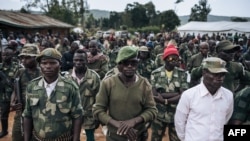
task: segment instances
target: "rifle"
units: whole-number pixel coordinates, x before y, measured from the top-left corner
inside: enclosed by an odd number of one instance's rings
[[[23,101],[22,96],[20,84],[20,77],[16,77],[15,80],[15,91],[17,98],[17,103],[23,105]],[[21,131],[23,137],[24,134],[23,123],[23,119],[24,118],[20,117],[21,127]],[[21,112],[19,114],[23,113],[22,112],[22,110],[20,111],[18,110],[17,112]]]

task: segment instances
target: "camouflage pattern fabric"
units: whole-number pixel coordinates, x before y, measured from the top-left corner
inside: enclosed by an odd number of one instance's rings
[[[193,52],[188,49],[184,51],[186,52],[183,53],[183,58],[182,58],[184,62],[185,66],[187,66],[190,61],[192,56],[196,54],[196,51],[193,51]]]
[[[150,58],[146,60],[140,60],[138,66],[137,71],[141,76],[146,77],[150,82],[150,76],[152,72],[155,68],[154,61],[153,62]]]
[[[111,50],[108,50],[108,53],[107,53],[109,57],[109,61],[108,64],[109,70],[113,68],[117,65],[116,60],[119,49],[115,49]]]
[[[155,68],[158,68],[164,65],[164,61],[162,57],[163,57],[163,53],[159,54],[158,54],[155,59]]]
[[[2,64],[1,62],[0,67],[0,71],[2,71],[9,79],[14,85],[14,79],[15,74],[19,68],[19,64],[17,62],[13,61],[12,61],[10,65],[7,66]],[[14,89],[14,87],[9,85],[5,83],[5,84],[2,85],[4,86],[0,86],[4,89],[3,92],[0,96],[0,101],[10,101],[11,99],[11,95]]]
[[[182,90],[188,89],[187,76],[185,72],[181,69],[176,67],[173,71],[172,78],[167,78],[166,73],[165,66],[163,66],[153,71],[151,75],[151,84],[159,93],[163,92],[180,92],[180,89],[184,89]],[[159,139],[157,138],[162,138],[162,132],[164,132],[167,124],[173,124],[174,122],[174,116],[176,109],[177,104],[171,104],[165,105],[160,103],[156,103],[156,106],[158,110],[157,119],[154,120],[151,126],[152,130],[152,137],[152,141]],[[175,131],[171,132],[173,130],[169,130],[169,135],[174,134],[171,136],[177,136]],[[172,141],[172,137],[170,140]]]
[[[84,130],[85,129],[95,129],[96,127],[96,121],[93,116],[92,107],[95,102],[95,97],[99,89],[100,85],[100,79],[98,74],[94,71],[90,69],[87,69],[84,78],[80,84],[78,84],[81,98],[82,105],[84,112],[83,121],[84,121],[82,126]],[[67,77],[69,77],[77,83],[77,80],[70,75]],[[70,74],[72,74],[71,72]]]
[[[89,69],[92,69],[96,71],[100,77],[101,80],[103,77],[104,77],[108,70],[108,60],[106,56],[105,55],[101,55],[98,60],[97,60],[94,62],[88,63],[87,65]]]
[[[167,128],[168,130],[168,134],[170,141],[180,141],[180,140],[177,135],[174,124],[172,123],[173,124],[168,124],[164,122],[162,122],[156,119],[155,122],[152,123],[151,127],[152,131],[158,131],[156,132],[152,132],[151,139],[151,141],[162,141],[162,139],[166,131]]]
[[[26,103],[25,108],[23,113],[23,117],[29,118],[33,119],[33,129],[39,137],[47,139],[60,137],[59,136],[68,132],[72,130],[72,120],[73,120],[83,115],[83,111],[80,98],[79,89],[77,85],[72,81],[65,78],[59,75],[57,84],[55,88],[49,98],[46,94],[46,90],[44,87],[44,81],[43,77],[39,77],[33,80],[28,84],[26,92]]]
[[[20,77],[21,92],[22,94],[23,102],[23,106],[24,108],[25,104],[26,94],[25,96],[26,87],[31,80],[38,77],[42,75],[40,70],[38,67],[34,74],[28,73],[28,71],[26,69],[22,68],[23,69],[19,69],[19,70],[15,76],[16,77]],[[17,111],[15,115],[14,120],[12,131],[12,141],[22,141],[24,140],[24,136],[22,136],[21,129],[21,120],[20,122],[22,115],[21,117],[21,112],[23,111]]]
[[[243,124],[248,125],[250,125],[250,87],[247,87],[245,88],[238,92],[238,93],[235,98],[234,103],[234,111],[232,115],[231,120],[239,120],[243,122]]]

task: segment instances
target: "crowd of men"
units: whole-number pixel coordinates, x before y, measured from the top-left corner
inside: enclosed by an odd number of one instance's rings
[[[62,37],[50,34],[44,35],[37,33],[33,35],[17,35],[12,31],[6,37],[0,32],[1,44],[0,85],[1,126],[0,139],[8,134],[8,123],[10,111],[16,111],[12,132],[12,141],[79,141],[82,128],[87,141],[95,141],[94,131],[100,126],[105,129],[106,141],[124,141],[131,140],[144,141],[148,140],[155,141],[161,141],[168,130],[169,141],[184,141],[188,140],[197,141],[208,139],[212,141],[223,141],[223,124],[250,124],[250,51],[249,47],[250,39],[244,34],[227,34],[223,33],[196,35],[187,33],[182,36],[178,33],[136,34],[125,37],[115,37],[114,33],[107,37],[88,37],[84,34],[72,34],[67,37]],[[151,129],[151,139],[148,138],[148,129]]]

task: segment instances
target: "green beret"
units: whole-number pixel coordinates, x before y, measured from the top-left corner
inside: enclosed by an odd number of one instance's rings
[[[47,58],[56,59],[60,61],[62,57],[61,53],[56,50],[57,49],[51,48],[47,48],[43,50],[36,58],[37,62],[40,62],[43,57],[44,59]]]
[[[119,50],[118,55],[116,59],[116,63],[120,63],[121,61],[136,57],[137,57],[138,53],[138,49],[139,48],[130,46],[127,46],[123,47]]]

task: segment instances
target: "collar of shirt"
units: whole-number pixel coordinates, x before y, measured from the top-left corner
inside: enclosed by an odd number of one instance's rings
[[[44,80],[46,79],[43,79],[45,90],[46,88],[47,96],[49,97],[54,89],[55,89],[55,87],[58,81],[58,79],[57,79],[53,82],[49,84]]]
[[[76,76],[75,69],[73,66],[72,74],[71,75],[73,79],[77,80],[77,83],[80,85],[81,82],[83,81],[84,77],[83,77],[80,79]]]
[[[201,95],[202,97],[208,95],[210,95],[216,99],[219,98],[223,97],[222,96],[221,90],[220,92],[221,86],[214,95],[211,94],[206,87],[202,81],[201,86],[201,90],[200,88]]]

